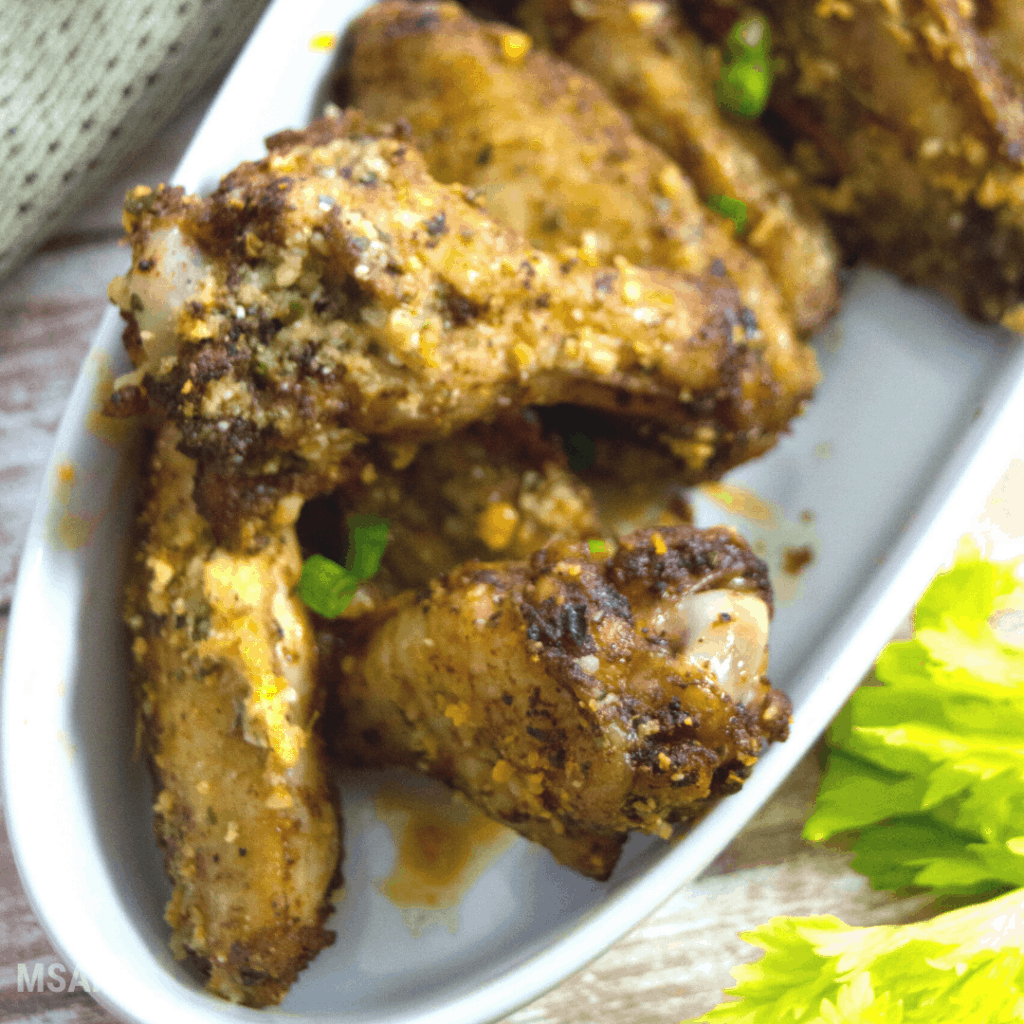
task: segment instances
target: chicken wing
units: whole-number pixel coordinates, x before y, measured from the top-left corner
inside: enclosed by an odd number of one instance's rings
[[[799,166],[817,183],[815,194],[847,250],[881,264],[912,282],[938,287],[974,315],[1024,330],[1024,83],[1012,74],[1012,61],[1001,65],[990,38],[980,30],[990,22],[989,6],[950,0],[905,0],[897,4],[875,0],[824,4],[814,0],[760,0],[754,5],[770,19],[779,69],[771,99],[774,118],[781,122]],[[686,6],[713,37],[724,34],[738,15],[752,6],[725,0],[687,0]],[[1013,18],[1003,18],[996,39],[1013,39]]]
[[[125,208],[134,264],[127,277],[115,279],[109,292],[129,321],[125,341],[138,370],[119,383],[109,407],[135,408],[141,391],[180,426],[183,451],[222,475],[248,478],[248,491],[256,495],[260,478],[307,495],[327,492],[350,472],[353,454],[369,435],[396,440],[436,438],[511,406],[565,402],[650,417],[671,428],[696,480],[767,450],[810,394],[817,377],[812,352],[763,328],[715,261],[699,276],[635,268],[624,261],[598,268],[540,252],[491,220],[458,189],[433,182],[413,146],[397,132],[371,131],[351,113],[270,139],[271,154],[258,164],[243,164],[207,199],[183,195],[182,189],[135,190]]]
[[[723,222],[709,212],[675,162],[642,138],[594,80],[547,53],[531,48],[529,36],[503,25],[476,21],[455,4],[386,0],[370,8],[349,30],[342,79],[350,101],[375,118],[409,120],[431,173],[441,181],[473,187],[494,217],[551,253],[579,247],[584,258],[595,265],[623,257],[636,265],[704,274],[717,263],[736,286],[771,345],[788,352],[799,351],[788,314],[766,267],[731,237]]]
[[[177,429],[164,426],[149,466],[148,496],[141,518],[142,537],[131,566],[125,602],[140,706],[140,731],[156,781],[155,829],[174,888],[166,913],[175,957],[191,957],[209,977],[208,990],[227,999],[258,1007],[278,1002],[309,959],[335,938],[323,925],[331,909],[330,891],[339,881],[339,823],[320,740],[311,730],[318,704],[315,639],[304,609],[292,592],[301,567],[292,523],[300,507],[296,498],[282,497],[274,521],[263,525],[260,550],[235,554],[218,547],[192,499],[195,463],[176,450]]]
[[[596,80],[631,118],[638,131],[670,155],[692,180],[703,200],[722,195],[742,201],[746,208],[748,230],[742,241],[765,262],[799,330],[810,331],[819,326],[837,305],[839,254],[829,231],[804,191],[798,174],[759,125],[744,123],[721,112],[713,91],[717,68],[709,65],[700,39],[681,23],[677,12],[667,2],[625,3],[615,0],[590,0],[583,4],[562,0],[528,0],[519,10],[520,19],[532,34]]]
[[[338,756],[351,765],[411,765],[454,786],[489,814],[549,849],[557,859],[594,878],[607,878],[631,829],[669,836],[673,822],[694,818],[718,795],[738,790],[766,742],[786,738],[790,704],[764,677],[771,600],[766,567],[731,530],[676,526],[627,536],[613,554],[592,552],[588,544],[552,543],[525,562],[471,563],[432,584],[428,593],[403,595],[358,622],[342,655],[324,667],[328,676],[335,672],[344,721],[338,730]]]

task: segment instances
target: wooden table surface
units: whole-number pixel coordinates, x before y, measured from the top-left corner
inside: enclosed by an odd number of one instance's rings
[[[898,899],[871,890],[840,853],[805,843],[799,835],[815,793],[819,773],[816,759],[809,756],[750,825],[688,891],[685,899],[676,896],[584,970],[508,1019],[521,1024],[675,1024],[715,1006],[735,964],[755,954],[737,935],[777,914],[833,913],[855,924],[899,922],[928,913],[922,898]],[[128,185],[165,179],[198,123],[206,99],[177,120],[146,155],[92,198],[61,237],[53,240],[0,287],[0,646],[2,650],[20,550],[59,419],[106,302],[107,281],[127,268],[127,252],[120,244],[120,204]],[[73,992],[17,992],[17,964],[61,963],[36,920],[21,887],[0,813],[0,1022],[81,1024],[115,1020],[82,989]],[[998,536],[1000,554],[1024,552],[1024,453],[1007,450],[1007,475],[966,528]]]

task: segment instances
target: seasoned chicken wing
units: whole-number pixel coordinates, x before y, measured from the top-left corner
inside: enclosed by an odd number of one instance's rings
[[[292,592],[301,568],[293,524],[300,502],[282,497],[273,520],[261,527],[259,550],[233,553],[218,547],[192,499],[195,463],[177,451],[178,431],[170,424],[161,430],[148,469],[148,495],[140,521],[142,537],[131,565],[126,600],[139,700],[141,735],[156,781],[155,827],[174,892],[166,912],[175,957],[191,957],[209,977],[208,988],[218,996],[256,1007],[278,1002],[310,958],[335,938],[323,925],[331,909],[330,890],[338,883],[339,823],[320,740],[311,728],[318,706],[315,639],[305,611]]]
[[[1014,5],[975,4],[958,0],[853,0],[841,4],[804,0],[759,0],[753,5],[726,0],[687,0],[686,7],[711,35],[721,37],[741,13],[755,6],[769,17],[780,67],[770,100],[774,119],[781,122],[799,166],[817,183],[816,196],[848,252],[871,259],[914,282],[941,289],[975,315],[1024,330],[1024,86],[1004,45],[1002,65],[992,44],[1014,39]],[[985,36],[998,13],[994,35]]]
[[[765,262],[799,330],[813,331],[837,305],[839,257],[833,238],[804,191],[799,176],[761,127],[721,112],[713,90],[718,69],[706,60],[702,42],[679,20],[678,12],[667,2],[625,3],[620,0],[589,0],[583,4],[562,0],[527,0],[519,10],[520,19],[532,34],[596,80],[629,115],[639,132],[670,155],[693,181],[703,201],[720,195],[742,201],[747,211],[747,231],[742,241]]]
[[[638,265],[704,274],[717,265],[732,280],[771,347],[790,352],[800,351],[787,311],[766,267],[732,238],[721,219],[710,213],[678,166],[658,148],[644,140],[593,79],[547,53],[531,48],[529,37],[507,26],[476,21],[454,3],[417,3],[410,0],[386,0],[375,5],[350,26],[343,77],[349,100],[375,118],[409,120],[431,173],[442,182],[459,183],[476,189],[491,215],[550,252],[579,249],[589,263],[612,263],[622,257]]]
[[[613,554],[593,552],[588,544],[552,543],[525,562],[471,563],[434,582],[426,594],[407,593],[357,622],[344,650],[324,671],[335,674],[343,719],[339,731],[338,756],[352,765],[404,764],[418,768],[456,787],[484,810],[550,850],[557,859],[596,879],[609,876],[629,829],[669,836],[672,823],[696,817],[715,796],[739,789],[766,742],[786,738],[790,704],[764,677],[771,599],[765,566],[731,530],[676,526],[627,536]]]
[[[322,500],[309,507],[318,522],[302,524],[313,548],[340,560],[347,545],[329,542],[342,536],[328,510],[380,516],[390,521],[389,541],[378,574],[360,588],[342,620],[318,623],[325,663],[340,666],[367,633],[367,623],[351,621],[367,615],[371,624],[390,612],[379,605],[408,586],[430,594],[431,580],[475,559],[500,555],[521,560],[553,541],[571,541],[589,537],[602,549],[602,526],[591,493],[568,468],[560,445],[544,435],[534,414],[505,416],[492,426],[475,426],[444,441],[422,446],[407,469],[395,469],[384,460],[376,462],[367,482],[344,484],[327,503]],[[603,486],[605,506],[614,511],[630,505],[664,505],[656,483],[643,479],[642,495],[634,493],[649,462]],[[362,697],[358,690],[350,706],[348,688],[342,685],[335,690],[342,724],[334,729],[335,744],[348,762],[363,741],[347,731],[360,720]],[[620,845],[619,839],[581,833],[573,839],[566,857],[574,864],[598,855],[609,867]],[[689,512],[679,495],[675,495],[675,517],[668,509],[661,514],[674,522]],[[430,767],[399,759],[414,767]],[[367,756],[366,765],[378,763]]]
[[[369,435],[398,441],[438,437],[513,405],[566,403],[617,410],[664,423],[697,480],[768,449],[809,395],[817,378],[812,352],[766,329],[740,298],[717,260],[701,276],[639,269],[619,259],[613,267],[589,267],[582,259],[548,256],[490,219],[458,188],[435,183],[412,145],[397,132],[371,131],[352,113],[272,138],[270,155],[257,164],[243,164],[207,199],[184,195],[181,189],[135,190],[125,207],[134,266],[109,289],[128,321],[126,343],[138,370],[120,383],[109,407],[136,408],[141,392],[180,426],[183,451],[199,460],[201,471],[250,480],[244,487],[256,495],[261,480],[309,494],[326,492],[351,473],[353,455]]]

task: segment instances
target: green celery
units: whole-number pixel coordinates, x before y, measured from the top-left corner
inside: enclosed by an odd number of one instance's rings
[[[1024,651],[1001,637],[989,622],[996,611],[1021,590],[1014,567],[969,558],[937,578],[917,606],[915,639],[888,645],[874,671],[881,685],[860,688],[831,728],[829,760],[814,809],[803,834],[818,842],[841,833],[856,833],[854,867],[868,876],[875,888],[925,887],[938,893],[976,895],[1024,885]]]
[[[723,1003],[698,1019],[705,1024],[1003,1024],[1024,1020],[1024,892],[1015,891],[990,902],[953,911],[924,922],[896,926],[850,927],[833,916],[800,918],[778,917],[741,937],[766,952],[758,962],[733,968],[737,985],[726,992],[740,1001]]]
[[[989,563],[973,555],[935,579],[916,608],[914,640],[888,645],[874,670],[879,684],[861,686],[831,729],[829,761],[805,836],[817,842],[839,834],[855,834],[853,867],[867,875],[875,888],[919,887],[938,894],[979,895],[1012,887],[1015,891],[917,924],[853,928],[834,917],[777,917],[742,937],[765,952],[759,961],[733,969],[738,984],[727,993],[738,998],[699,1018],[706,1024],[1003,1024],[1024,1020],[1024,651],[993,628],[994,617],[1001,608],[1019,606],[1024,594],[1014,566]]]

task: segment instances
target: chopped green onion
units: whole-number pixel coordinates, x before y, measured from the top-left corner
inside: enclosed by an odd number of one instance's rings
[[[724,66],[716,89],[719,105],[730,112],[752,119],[758,117],[766,107],[772,83],[772,77],[766,62],[737,61]]]
[[[353,573],[325,556],[314,554],[304,562],[299,582],[298,593],[301,600],[314,611],[327,618],[337,618],[345,611],[354,596],[360,581]]]
[[[727,41],[728,56],[723,64],[720,77],[716,85],[716,98],[721,108],[748,118],[755,118],[765,110],[773,82],[773,75],[770,51],[770,32],[767,24],[760,16],[743,19],[732,28]]]
[[[377,572],[388,540],[389,522],[383,518],[366,515],[349,515],[348,520],[350,539],[346,568],[320,554],[311,555],[303,565],[298,588],[299,598],[312,610],[327,618],[337,618],[347,609],[362,581],[372,578]]]
[[[360,580],[371,579],[377,572],[388,540],[389,520],[380,517],[353,514],[348,517],[350,536],[349,548],[347,561],[349,570]]]
[[[746,204],[740,200],[722,195],[711,195],[707,201],[707,206],[714,211],[731,220],[735,227],[736,234],[741,234],[747,224],[747,211]]]
[[[607,545],[605,541],[600,539],[590,539],[588,542],[590,553],[596,555],[607,553]]]

